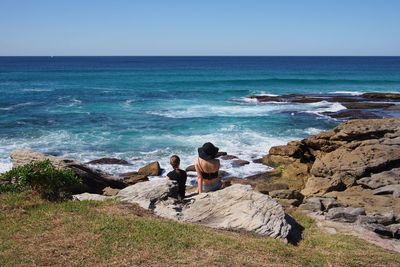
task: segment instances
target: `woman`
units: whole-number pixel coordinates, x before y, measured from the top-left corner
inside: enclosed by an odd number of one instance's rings
[[[202,147],[198,148],[198,153],[199,157],[195,160],[195,169],[197,173],[198,179],[198,188],[197,192],[199,193],[206,192],[215,191],[221,188],[221,181],[218,175],[219,170],[220,166],[220,161],[215,158],[218,152],[219,148],[214,146],[212,143],[208,142],[203,145]]]

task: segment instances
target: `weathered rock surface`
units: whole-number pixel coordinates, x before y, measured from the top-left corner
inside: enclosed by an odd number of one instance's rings
[[[331,131],[321,133],[299,141],[293,141],[284,146],[271,147],[269,155],[263,158],[263,163],[276,168],[271,173],[275,172],[275,177],[269,177],[275,183],[285,183],[289,185],[289,189],[296,189],[306,196],[299,208],[313,214],[322,215],[328,220],[352,223],[356,221],[362,226],[383,237],[391,237],[395,236],[390,227],[397,224],[400,211],[400,118],[388,118],[386,119],[352,120],[341,124]],[[380,99],[379,96],[370,95],[368,99]],[[358,103],[350,103],[355,107]],[[293,181],[294,176],[297,182]],[[393,97],[397,100],[397,95]]]
[[[182,221],[202,224],[214,228],[221,228],[240,229],[277,238],[285,239],[287,236],[291,227],[286,221],[283,209],[275,200],[268,196],[252,190],[250,186],[236,184],[215,192],[203,193],[186,199],[182,202],[177,201],[170,197],[176,197],[177,187],[174,182],[166,180],[158,180],[132,185],[120,191],[117,198],[130,203],[138,203],[142,208],[151,209],[159,216],[171,219]]]
[[[87,200],[96,201],[103,201],[111,198],[113,197],[101,195],[97,194],[87,193],[83,193],[79,194],[73,195],[73,200],[83,201]]]
[[[394,198],[399,198],[400,196],[400,185],[386,185],[386,186],[378,188],[374,190],[373,189],[373,194],[376,195],[389,194],[393,195]]]
[[[129,162],[125,160],[113,158],[102,158],[94,160],[93,160],[86,163],[87,164],[114,164],[125,165],[129,165]]]
[[[357,219],[359,215],[364,215],[366,214],[364,209],[362,208],[341,207],[337,207],[339,208],[332,208],[327,212],[326,217],[327,219],[335,221],[348,222],[355,222]]]
[[[393,185],[400,184],[400,168],[393,168],[393,169],[374,174],[371,174],[371,176],[362,178],[358,180],[357,179],[357,184],[363,185],[363,186],[374,189],[388,185]]]
[[[84,192],[94,193],[101,194],[103,189],[106,187],[119,188],[123,188],[127,186],[127,185],[120,177],[114,176],[97,169],[88,166],[78,161],[44,154],[30,150],[18,150],[11,152],[10,156],[12,160],[13,164],[13,168],[27,164],[31,163],[45,160],[49,160],[55,167],[63,169],[69,169],[75,172],[76,175],[83,179],[83,185],[73,190],[75,193]]]
[[[147,175],[140,174],[137,172],[126,172],[128,173],[123,173],[118,175],[123,178],[125,182],[129,185],[135,184],[141,182],[147,181],[149,180]]]
[[[138,173],[142,175],[153,176],[157,176],[161,175],[161,170],[160,165],[158,161],[156,161],[151,163],[139,169]]]
[[[110,188],[112,187],[107,187],[103,189],[103,195],[106,196],[115,196],[119,193],[120,189]]]
[[[232,155],[223,155],[225,156],[221,156],[220,159],[227,160],[237,159],[239,157]]]
[[[235,160],[232,162],[232,166],[236,167],[239,166],[243,166],[249,164],[250,164],[250,162],[245,160]]]

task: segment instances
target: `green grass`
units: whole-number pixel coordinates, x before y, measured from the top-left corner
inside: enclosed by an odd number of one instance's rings
[[[261,237],[251,233],[217,230],[197,225],[183,223],[157,218],[150,213],[132,205],[123,204],[115,201],[97,202],[90,201],[50,203],[28,193],[6,193],[0,195],[0,266],[135,266],[139,265],[152,266],[184,265],[195,266],[328,266],[400,266],[400,254],[382,249],[357,238],[338,234],[330,235],[321,232],[310,218],[300,213],[293,214],[298,222],[305,228],[303,240],[296,246],[269,238]]]

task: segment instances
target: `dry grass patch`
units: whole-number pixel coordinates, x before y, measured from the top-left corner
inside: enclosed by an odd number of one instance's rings
[[[26,194],[0,194],[0,241],[0,266],[135,266],[139,265],[152,266],[182,265],[195,266],[351,266],[400,266],[400,254],[384,250],[357,238],[341,235],[330,235],[322,233],[311,219],[300,213],[292,214],[305,229],[303,240],[296,246],[276,240],[238,231],[217,230],[197,225],[177,222],[156,217],[153,213],[134,205],[124,204],[116,201],[96,202],[87,201],[54,203],[46,202]]]

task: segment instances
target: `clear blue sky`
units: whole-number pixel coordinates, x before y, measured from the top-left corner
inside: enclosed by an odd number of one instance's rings
[[[24,0],[0,0],[0,56],[17,55],[395,55],[400,56],[400,0],[254,0],[141,0]]]

